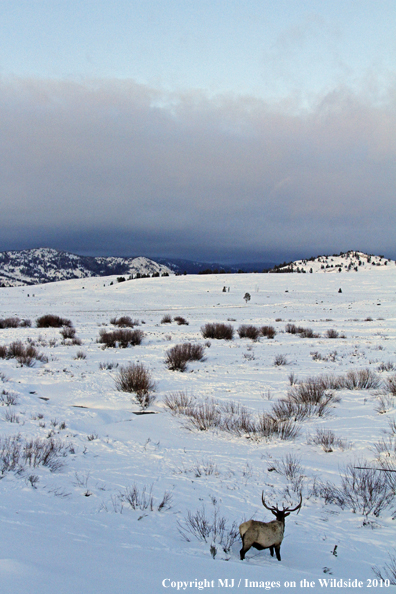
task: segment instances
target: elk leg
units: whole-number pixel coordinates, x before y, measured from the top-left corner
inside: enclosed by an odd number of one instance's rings
[[[281,561],[280,549],[280,545],[276,545],[278,546],[275,546],[275,550],[276,556],[278,561]]]
[[[274,546],[270,546],[270,553],[273,558],[274,555]]]
[[[241,550],[240,551],[240,560],[244,560],[245,556],[245,553],[248,551],[245,548],[244,538],[242,536],[242,545],[243,545]]]
[[[240,559],[243,560],[244,560],[246,552],[250,549],[253,543],[252,542],[250,538],[245,538],[246,535],[244,533],[244,536],[242,538],[242,548],[240,551]]]

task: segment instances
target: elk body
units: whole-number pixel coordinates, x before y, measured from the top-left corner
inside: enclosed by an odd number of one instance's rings
[[[262,502],[265,508],[272,512],[277,518],[267,523],[254,520],[250,520],[241,524],[239,530],[242,540],[242,548],[240,552],[240,559],[243,560],[246,553],[252,546],[258,550],[269,548],[272,557],[275,551],[278,561],[281,561],[280,551],[280,547],[283,539],[285,526],[285,519],[290,513],[300,509],[302,502],[302,496],[300,496],[300,503],[294,508],[285,508],[280,510],[276,507],[267,506],[262,493]]]

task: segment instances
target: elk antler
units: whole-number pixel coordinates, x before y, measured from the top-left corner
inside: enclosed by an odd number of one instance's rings
[[[286,512],[290,512],[289,513],[293,512],[297,510],[300,510],[302,503],[302,494],[300,494],[300,501],[298,505],[294,508],[290,509],[291,508],[286,508],[282,511]]]
[[[283,509],[283,513],[287,512],[290,513],[300,509],[302,504],[302,494],[300,494],[300,501],[298,505],[294,508],[291,508],[293,509],[287,507]],[[280,511],[277,507],[273,506],[274,507],[268,506],[265,502],[263,492],[262,493],[262,500],[263,506],[267,509],[272,512],[278,512]]]
[[[263,491],[262,494],[262,500],[263,506],[267,509],[272,512],[279,512],[278,508],[276,507],[271,507],[267,505],[266,504],[264,498]]]

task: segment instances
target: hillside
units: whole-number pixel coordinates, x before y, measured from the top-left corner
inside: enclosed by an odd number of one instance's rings
[[[315,273],[319,272],[330,273],[355,272],[373,270],[377,267],[395,266],[396,262],[382,256],[371,255],[357,251],[349,251],[344,253],[320,256],[313,258],[299,260],[272,268],[271,272],[280,273]]]
[[[383,582],[380,590],[373,570],[394,562],[396,438],[395,266],[374,267],[357,282],[355,274],[254,274],[174,276],[111,284],[116,277],[79,279],[30,287],[3,288],[0,292],[0,509],[0,594],[109,594],[220,591],[228,579],[228,591],[315,592],[345,590],[332,584],[344,580],[348,592],[394,591]],[[261,503],[262,490],[270,506],[296,506],[302,493],[302,510],[287,517],[280,561],[267,550],[250,549],[242,562],[237,525],[251,518],[265,522],[275,518]],[[117,389],[120,372],[134,363],[144,364],[155,384],[154,401],[141,413],[136,393]],[[129,316],[142,341],[126,348],[97,341],[114,330],[121,316]],[[205,358],[188,362],[185,371],[171,369],[166,361],[168,351],[186,343],[203,349]],[[203,337],[202,327],[213,321],[233,326],[234,336],[229,340]],[[62,328],[37,326],[37,319],[46,314],[58,315],[71,324]],[[256,341],[239,335],[246,324],[262,331]],[[298,396],[312,394],[306,403]],[[275,425],[268,423],[270,414],[277,420]],[[310,588],[299,586],[306,579]],[[353,587],[355,579],[364,585]]]
[[[121,275],[132,276],[173,274],[172,270],[166,266],[144,257],[129,258],[115,257],[86,257],[49,248],[39,248],[19,251],[8,251],[0,253],[0,286],[6,287],[10,286],[33,285],[57,281],[98,276]]]

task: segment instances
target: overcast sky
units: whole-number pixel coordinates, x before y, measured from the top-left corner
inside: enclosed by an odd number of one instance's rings
[[[280,260],[357,249],[396,258],[396,2],[392,0],[117,0],[0,0],[0,161],[1,183],[0,251],[45,246],[93,255],[146,255],[222,261]]]

